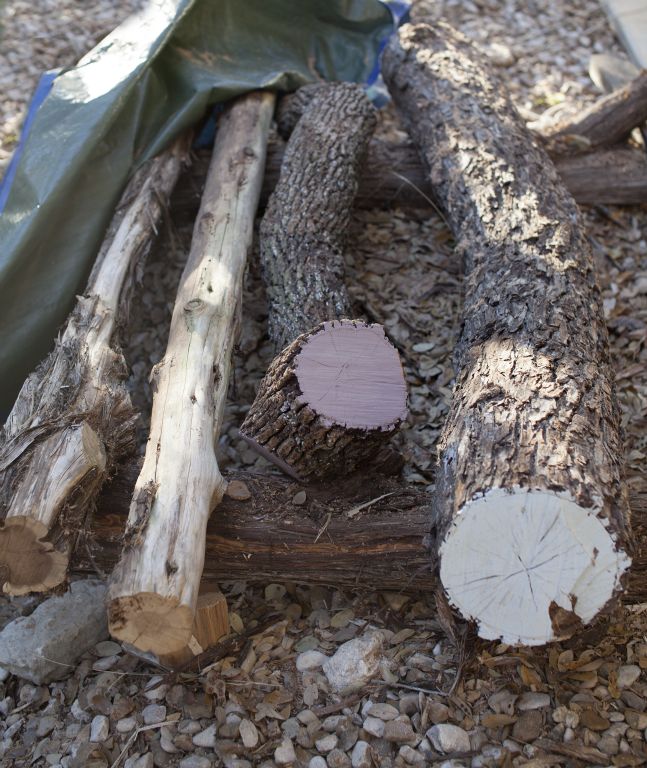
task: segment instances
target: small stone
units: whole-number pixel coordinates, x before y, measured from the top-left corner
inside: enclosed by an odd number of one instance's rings
[[[109,640],[105,640],[96,644],[94,648],[94,653],[99,657],[109,657],[120,654],[122,650],[121,646],[116,642]]]
[[[195,755],[191,755],[182,759],[179,764],[179,768],[212,768],[213,764],[211,760],[205,757]]]
[[[367,714],[385,721],[394,719],[400,715],[399,711],[393,706],[387,703],[377,702],[373,702],[367,709]]]
[[[400,712],[403,714],[412,715],[418,711],[419,707],[419,694],[405,694],[400,699],[398,703]]]
[[[329,734],[315,741],[316,750],[322,753],[326,753],[332,750],[337,746],[338,738],[336,734],[332,733],[333,734]]]
[[[292,504],[299,506],[304,505],[307,499],[307,495],[305,490],[298,491],[293,497],[292,500]]]
[[[441,702],[432,701],[427,704],[430,721],[434,724],[441,724],[448,721],[450,712],[449,707]]]
[[[363,729],[368,733],[378,738],[382,738],[384,734],[385,725],[384,721],[374,717],[368,716],[363,723]]]
[[[248,719],[243,719],[239,725],[239,732],[244,745],[248,749],[252,749],[257,746],[259,739],[258,731],[255,725]]]
[[[588,708],[581,711],[580,716],[580,723],[587,728],[594,731],[605,731],[609,726],[609,721],[593,709]]]
[[[469,736],[466,731],[458,726],[446,723],[433,725],[425,734],[437,751],[444,753],[463,752],[467,752],[471,750],[471,746]]]
[[[371,768],[372,764],[370,746],[367,742],[359,740],[355,745],[351,754],[351,758],[352,768]]]
[[[319,651],[315,650],[308,650],[298,655],[296,659],[296,664],[297,670],[301,672],[316,669],[322,666],[328,657]]]
[[[49,735],[56,727],[59,723],[56,717],[50,716],[45,716],[40,718],[36,731],[36,735],[39,739]]]
[[[422,765],[426,764],[426,758],[419,752],[408,745],[403,745],[399,751],[399,755],[406,763],[413,765]]]
[[[159,701],[165,698],[170,686],[162,682],[164,678],[161,676],[155,676],[144,689],[144,697],[150,701]],[[156,683],[160,683],[157,686]]]
[[[383,642],[383,634],[376,632],[356,638],[345,643],[338,648],[335,654],[324,663],[323,670],[332,688],[338,691],[346,691],[355,690],[361,687],[378,674]]]
[[[518,698],[516,706],[519,711],[525,711],[539,709],[550,706],[551,702],[549,695],[545,693],[531,692],[525,692]]]
[[[226,495],[234,500],[245,501],[251,498],[251,493],[248,487],[244,482],[237,480],[233,480],[228,483],[226,491]]]
[[[285,595],[287,591],[285,585],[273,583],[266,586],[264,593],[266,600],[270,601],[274,601],[282,599]]]
[[[116,729],[118,733],[128,733],[132,731],[136,727],[137,723],[136,719],[133,717],[128,717],[119,720],[116,724]]]
[[[164,721],[166,717],[166,708],[164,705],[154,704],[147,705],[141,712],[144,724],[149,725],[156,724]]]
[[[105,608],[106,587],[102,582],[95,580],[74,581],[65,595],[51,597],[43,602],[28,617],[20,617],[6,625],[0,634],[0,666],[13,674],[39,684],[61,679],[67,676],[82,654],[108,636],[107,615]]]
[[[154,758],[152,753],[148,752],[138,757],[133,766],[133,768],[154,768]]]
[[[325,758],[319,755],[312,757],[308,764],[308,768],[327,768],[327,764]]]
[[[212,723],[209,727],[193,736],[193,744],[196,746],[206,748],[214,748],[216,745],[216,725]]]
[[[309,707],[315,704],[319,697],[319,691],[318,687],[316,683],[312,683],[304,688],[303,697],[303,701],[305,705]]]
[[[543,725],[543,718],[541,712],[537,710],[530,710],[523,713],[513,726],[512,735],[514,739],[524,742],[529,742],[534,740],[540,736]]]
[[[498,42],[490,43],[487,53],[489,58],[496,67],[508,67],[515,63],[515,57],[511,49],[506,45]]]
[[[279,765],[288,765],[296,761],[296,754],[292,742],[288,739],[284,739],[280,745],[275,749],[274,756],[275,762]]]
[[[94,743],[99,743],[103,742],[108,738],[109,732],[109,719],[104,715],[98,715],[93,718],[90,728],[90,741]]]
[[[328,768],[351,768],[351,759],[341,749],[335,748],[328,755],[326,760]]]
[[[300,639],[294,646],[294,650],[298,653],[318,648],[319,644],[318,638],[313,635],[307,635]]]
[[[625,718],[630,727],[641,731],[647,728],[647,713],[633,710],[624,710]]]
[[[384,737],[388,742],[402,743],[414,741],[416,737],[410,722],[401,720],[392,720],[385,723]]]
[[[506,689],[499,691],[489,697],[488,702],[489,706],[495,713],[500,714],[513,715],[515,708],[515,703],[518,697]]]
[[[602,752],[607,755],[611,756],[615,756],[619,751],[619,744],[617,739],[607,736],[603,736],[597,743],[597,748]]]
[[[617,675],[617,685],[619,689],[629,688],[637,681],[640,676],[641,671],[639,666],[635,665],[624,665],[619,667]]]

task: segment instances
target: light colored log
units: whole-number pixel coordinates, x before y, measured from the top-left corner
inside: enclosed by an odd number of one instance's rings
[[[60,584],[65,578],[70,549],[103,482],[116,462],[134,453],[136,416],[124,383],[127,368],[118,345],[117,328],[120,315],[126,310],[127,296],[136,269],[145,257],[157,231],[157,226],[189,152],[186,136],[137,173],[126,189],[98,256],[84,295],[79,297],[56,348],[25,383],[0,437],[0,512],[4,512],[4,525],[0,530],[0,571],[6,592],[13,595],[45,591]]]
[[[178,652],[189,643],[204,560],[206,523],[225,490],[213,448],[222,419],[239,316],[242,283],[263,176],[267,139],[274,103],[273,94],[254,92],[236,100],[221,118],[202,202],[194,230],[192,246],[176,298],[166,354],[152,373],[154,392],[150,436],[144,461],[131,504],[122,559],[114,573],[110,591],[109,613],[110,631],[114,637],[161,656]]]

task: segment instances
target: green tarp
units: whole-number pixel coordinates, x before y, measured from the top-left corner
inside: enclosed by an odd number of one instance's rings
[[[375,0],[150,0],[145,10],[127,20],[76,65],[59,76],[33,119],[0,222],[0,410],[6,415],[24,379],[49,350],[78,293],[83,287],[114,207],[130,174],[137,165],[163,149],[173,137],[202,117],[207,106],[256,88],[290,90],[318,78],[364,82],[374,68],[379,47],[393,25],[388,8]]]

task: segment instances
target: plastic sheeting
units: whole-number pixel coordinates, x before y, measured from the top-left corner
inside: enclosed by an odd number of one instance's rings
[[[73,306],[75,294],[82,289],[115,205],[132,171],[167,145],[180,132],[200,119],[208,106],[256,88],[290,91],[305,83],[320,79],[366,82],[375,71],[377,52],[393,27],[389,8],[375,0],[151,0],[143,11],[131,17],[74,66],[54,79],[50,90],[33,116],[3,191],[7,201],[0,219],[0,368],[3,372],[0,388],[0,410],[6,415],[23,381],[51,347],[56,332]]]

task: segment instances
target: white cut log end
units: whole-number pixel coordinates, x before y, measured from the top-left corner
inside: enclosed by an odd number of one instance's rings
[[[328,423],[366,430],[390,430],[407,416],[405,381],[401,363],[396,349],[385,336],[382,325],[370,325],[357,321],[342,320],[324,323],[323,329],[310,337],[296,359],[296,373],[303,400]]]
[[[440,547],[440,576],[448,597],[466,619],[477,621],[479,636],[512,644],[539,645],[569,636],[568,625],[588,624],[621,589],[621,577],[630,565],[630,558],[617,544],[594,509],[583,508],[566,496],[543,491],[518,490],[494,489],[466,504],[455,518]]]
[[[165,598],[157,594],[148,592],[112,598],[109,604],[109,629],[111,636],[122,642],[126,642],[145,652],[149,652],[162,657],[179,652],[186,646],[193,624],[193,612],[190,607],[173,598]]]

